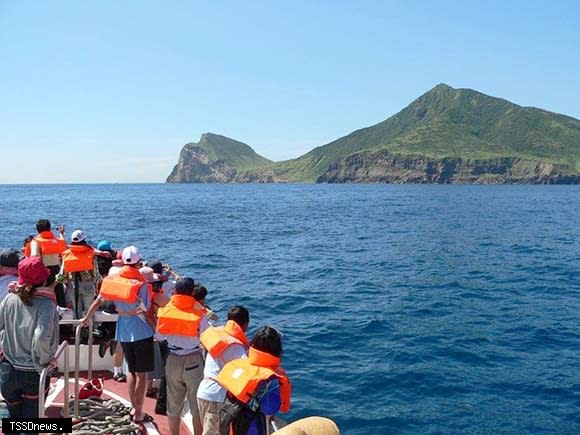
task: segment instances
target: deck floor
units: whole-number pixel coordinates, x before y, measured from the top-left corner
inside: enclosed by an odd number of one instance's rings
[[[101,397],[106,398],[111,398],[119,400],[125,405],[130,406],[127,383],[119,383],[114,380],[111,372],[105,371],[93,371],[93,378],[98,377],[102,377],[104,381],[104,391]],[[168,417],[155,414],[155,410],[156,399],[146,397],[144,404],[144,411],[154,419],[152,423],[145,423],[143,429],[142,434],[153,434],[169,435]],[[46,417],[62,417],[62,406],[64,399],[64,381],[62,377],[59,378],[53,377],[50,382],[54,387],[47,399]],[[181,434],[188,435],[193,433],[191,426],[191,418],[189,413],[182,416],[181,429]],[[81,387],[86,381],[87,372],[81,372],[80,381]],[[74,378],[70,378],[69,394],[74,394]]]

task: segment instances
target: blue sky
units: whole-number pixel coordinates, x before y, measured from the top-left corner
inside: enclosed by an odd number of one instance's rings
[[[97,1],[0,1],[0,151],[3,157],[0,183],[89,182],[162,182],[175,164],[182,146],[209,131],[241,140],[272,160],[293,158],[359,128],[385,120],[438,83],[470,88],[528,106],[534,106],[580,118],[580,3],[576,1],[300,1],[283,2],[261,1]]]

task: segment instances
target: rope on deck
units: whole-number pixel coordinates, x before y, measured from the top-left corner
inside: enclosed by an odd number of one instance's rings
[[[73,425],[73,433],[76,435],[83,435],[128,434],[137,435],[141,433],[141,426],[131,421],[130,408],[125,406],[120,402],[113,399],[105,400],[98,398],[88,398],[79,401],[79,416],[82,420],[78,423]],[[69,411],[72,415],[74,405],[71,401]]]

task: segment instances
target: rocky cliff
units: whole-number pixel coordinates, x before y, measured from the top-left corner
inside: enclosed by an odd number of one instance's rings
[[[194,144],[188,144],[182,149],[178,162],[165,182],[172,183],[271,183],[280,181],[275,178],[272,169],[254,170],[238,170],[223,160],[210,160],[207,152],[205,149]]]
[[[327,171],[317,179],[317,183],[429,183],[450,184],[454,183],[493,184],[515,183],[538,184],[580,184],[580,175],[570,166],[511,157],[484,159],[438,158],[394,154],[386,150],[375,152],[362,152],[341,159],[330,165]]]
[[[580,120],[540,109],[520,106],[500,98],[491,97],[470,89],[456,89],[441,83],[418,98],[398,113],[375,125],[357,130],[343,137],[314,149],[300,157],[282,162],[273,162],[258,154],[248,145],[223,136],[210,133],[203,134],[199,142],[186,144],[167,182],[235,183],[240,182],[268,183],[273,182],[386,183],[544,183],[577,184],[580,176]]]

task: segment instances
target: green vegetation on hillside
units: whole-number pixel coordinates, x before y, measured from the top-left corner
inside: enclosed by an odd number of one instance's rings
[[[223,160],[238,171],[261,171],[272,168],[277,180],[308,182],[313,182],[328,169],[331,164],[342,158],[363,151],[374,151],[385,149],[393,153],[405,155],[422,155],[435,158],[489,159],[499,157],[513,157],[568,165],[571,170],[580,172],[580,120],[530,107],[524,107],[468,89],[455,89],[441,83],[423,95],[395,115],[376,125],[358,130],[326,145],[318,147],[296,159],[275,163],[257,154],[247,145],[225,137],[208,133],[203,135],[199,143],[185,145],[201,147],[206,151],[210,160]]]
[[[199,142],[186,144],[186,147],[197,147],[201,148],[207,153],[208,157],[211,161],[216,161],[220,160],[224,161],[229,165],[238,170],[259,169],[272,166],[273,162],[257,154],[251,147],[244,143],[231,139],[227,137],[211,133],[204,133],[201,137]]]
[[[379,124],[359,130],[326,145],[319,147],[296,159],[276,164],[276,172],[283,174],[290,180],[301,181],[315,180],[337,159],[365,150],[385,149],[398,154],[419,154],[437,158],[454,157],[473,159],[486,159],[496,157],[516,157],[567,164],[580,171],[580,120],[534,108],[521,107],[502,99],[491,97],[469,89],[454,89],[444,84],[440,84],[416,100],[400,112]]]

